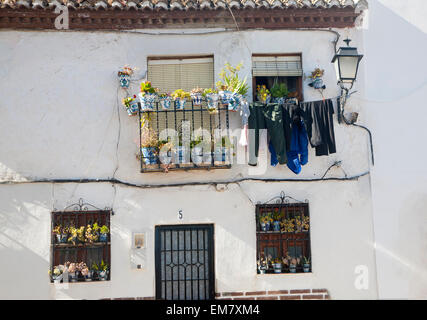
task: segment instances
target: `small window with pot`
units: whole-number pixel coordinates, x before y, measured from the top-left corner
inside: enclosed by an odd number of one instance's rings
[[[277,102],[281,99],[290,99],[290,102],[296,98],[299,102],[303,100],[302,83],[303,83],[302,78],[303,74],[301,54],[278,54],[274,55],[264,54],[254,54],[252,57],[253,93],[253,97],[254,101],[258,101],[262,100],[257,95],[257,88],[264,86],[269,90],[272,102]]]
[[[110,254],[111,245],[110,238],[110,210],[76,210],[74,211],[58,211],[52,212],[51,253],[51,258],[50,279],[52,283],[100,281],[110,280],[110,261],[111,263]]]
[[[311,272],[310,228],[309,208],[307,203],[281,203],[272,204],[260,204],[256,206],[256,217],[257,227],[256,231],[257,245],[257,274],[276,273],[306,273]]]

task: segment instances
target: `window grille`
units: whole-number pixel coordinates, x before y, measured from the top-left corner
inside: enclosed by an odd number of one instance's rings
[[[89,272],[88,274],[78,268],[75,274],[65,273],[55,281],[53,276],[51,276],[51,282],[74,282],[87,281],[110,280],[111,267],[110,249],[111,251],[110,232],[110,218],[111,210],[101,210],[88,204],[84,204],[82,201],[77,205],[73,205],[62,211],[56,211],[52,212],[51,226],[52,230],[51,235],[51,275],[55,275],[54,269],[59,266],[65,266],[67,262],[78,264],[85,263]],[[100,228],[104,226],[108,228],[108,232],[101,235],[100,231],[96,232],[90,232],[96,222]],[[83,228],[83,232],[76,238],[73,237],[72,228]],[[105,265],[105,270],[101,270],[101,265]],[[102,231],[106,231],[105,227]]]
[[[292,203],[288,200],[292,198],[285,196],[283,192],[280,197],[275,198],[264,204],[256,204],[256,227],[257,249],[257,273],[294,273],[311,272],[310,226],[309,215],[309,207],[307,202],[296,201]]]

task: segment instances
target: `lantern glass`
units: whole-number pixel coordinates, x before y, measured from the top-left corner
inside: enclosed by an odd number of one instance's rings
[[[357,75],[359,61],[359,57],[357,56],[341,56],[336,59],[335,64],[338,79],[339,79],[343,82],[350,83],[354,81],[356,79]]]

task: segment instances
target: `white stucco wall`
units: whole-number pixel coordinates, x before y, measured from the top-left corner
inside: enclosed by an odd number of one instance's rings
[[[427,130],[425,125],[427,90],[426,74],[427,70],[426,54],[427,48],[427,23],[425,17],[427,13],[427,3],[422,0],[405,1],[399,0],[370,1],[369,22],[364,31],[365,50],[364,67],[366,71],[365,97],[355,102],[365,104],[365,115],[368,125],[372,130],[375,150],[376,164],[372,171],[372,180],[379,293],[379,298],[390,299],[427,299],[427,258],[426,254],[427,242],[427,170],[426,166],[427,154],[423,143],[427,138]]]
[[[328,288],[332,298],[372,299],[377,297],[370,176],[353,181],[267,183],[249,182],[228,185],[228,190],[220,192],[211,187],[196,187],[153,189],[142,189],[106,184],[42,184],[0,185],[0,298],[88,298],[154,296],[154,250],[153,233],[155,225],[178,223],[177,212],[181,208],[185,215],[182,223],[215,223],[216,292],[229,291],[307,288]],[[248,166],[237,165],[229,170],[200,171],[141,174],[135,154],[138,135],[138,120],[127,116],[121,105],[117,114],[118,93],[117,69],[125,64],[140,67],[140,73],[145,72],[147,55],[179,55],[214,54],[216,74],[226,61],[236,64],[242,60],[245,65],[244,73],[250,75],[251,53],[302,53],[305,74],[317,67],[325,68],[326,97],[335,97],[339,93],[332,64],[334,34],[328,32],[308,31],[258,31],[205,35],[158,36],[124,33],[74,32],[33,32],[1,31],[0,36],[0,77],[0,118],[0,181],[48,178],[113,178],[125,181],[148,184],[171,183],[190,181],[222,181],[248,175]],[[99,207],[112,207],[115,212],[112,222],[112,279],[109,283],[73,284],[68,288],[58,288],[48,283],[50,212],[76,202],[80,197]],[[296,199],[308,199],[310,203],[313,274],[256,276],[254,203],[279,195],[282,190]],[[317,158],[310,149],[309,162],[298,177],[284,166],[269,169],[262,177],[285,178],[320,178],[331,164],[338,160],[349,177],[370,171],[367,136],[362,130],[334,123],[338,154]],[[132,232],[146,230],[148,236],[147,261],[145,270],[134,271],[130,268],[129,255]],[[367,290],[355,289],[355,268],[358,264],[368,266],[370,284]],[[322,99],[319,93],[308,87],[304,81],[305,101]],[[362,48],[362,31],[341,31],[344,37],[348,34]],[[327,177],[344,177],[343,171],[334,167]],[[235,113],[232,117],[232,127],[239,127],[240,119]],[[363,113],[364,103],[353,103],[352,107]],[[363,95],[363,86],[358,84],[359,95]],[[138,92],[137,82],[131,90]],[[17,272],[23,277],[10,277]],[[32,264],[30,272],[26,264]]]

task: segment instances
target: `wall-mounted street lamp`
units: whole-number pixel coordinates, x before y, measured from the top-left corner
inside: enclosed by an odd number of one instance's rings
[[[338,111],[338,119],[341,124],[343,118],[345,122],[347,121],[343,115],[344,111],[344,106],[348,97],[349,97],[349,92],[352,88],[355,80],[356,80],[360,62],[364,56],[359,54],[356,47],[350,47],[351,40],[347,38],[347,39],[343,41],[347,43],[347,47],[341,47],[336,53],[332,60],[335,65],[336,70],[337,74],[338,82],[341,88],[341,100],[340,107]]]

